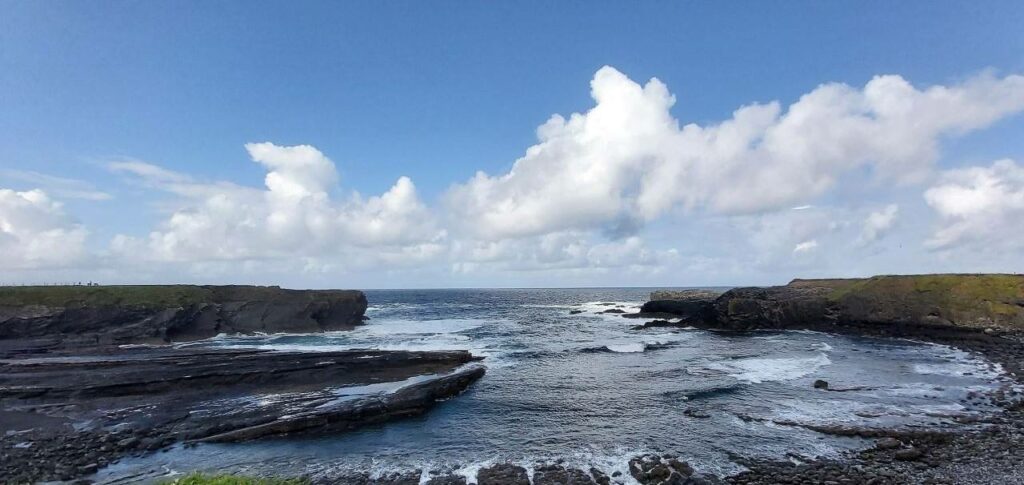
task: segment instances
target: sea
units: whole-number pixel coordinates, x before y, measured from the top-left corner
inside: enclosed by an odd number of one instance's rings
[[[468,350],[480,357],[488,373],[462,394],[440,403],[425,415],[329,436],[293,437],[238,444],[207,444],[124,460],[99,472],[100,483],[148,482],[196,470],[282,476],[342,477],[365,472],[375,476],[420,469],[425,482],[431,470],[458,473],[475,483],[476,470],[494,463],[513,462],[531,469],[535,463],[562,460],[565,465],[621,473],[628,484],[628,459],[645,453],[676,454],[700,472],[726,474],[743,470],[733,457],[797,460],[831,456],[871,445],[867,440],[823,434],[806,429],[806,425],[927,428],[956,427],[956,417],[993,411],[964,403],[967,393],[988,391],[1007,381],[1001,367],[947,346],[904,340],[850,337],[805,331],[727,333],[687,328],[634,328],[645,321],[605,312],[611,308],[634,313],[648,298],[651,288],[589,288],[579,289],[367,290],[369,320],[355,330],[311,335],[221,336],[195,344],[312,352],[346,349],[416,350]],[[390,392],[395,389],[369,386],[345,392]],[[814,388],[813,382],[826,379],[832,392]]]

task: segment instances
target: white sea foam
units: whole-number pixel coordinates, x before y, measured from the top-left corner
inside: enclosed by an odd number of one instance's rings
[[[758,383],[772,381],[784,381],[796,379],[806,376],[825,366],[830,365],[831,361],[825,353],[821,353],[813,357],[779,358],[750,358],[711,363],[708,367],[713,369],[722,371],[739,380],[751,383]]]
[[[376,336],[389,335],[432,334],[443,333],[456,333],[478,328],[484,325],[487,321],[475,319],[448,319],[426,320],[394,320],[372,321],[351,331],[354,335],[367,334]]]
[[[594,301],[577,304],[574,308],[584,311],[587,314],[595,314],[612,317],[619,318],[621,314],[615,313],[600,313],[610,309],[619,309],[629,313],[639,312],[643,303],[634,301],[630,302],[622,301]]]
[[[642,342],[638,343],[616,344],[609,344],[604,346],[608,349],[613,352],[622,353],[630,353],[643,352],[647,346]]]
[[[937,347],[945,350],[944,362],[924,363],[915,364],[912,368],[915,373],[922,374],[941,375],[959,377],[970,375],[987,378],[996,378],[1006,373],[1001,365],[992,363],[972,355],[962,350],[943,346],[935,345]]]

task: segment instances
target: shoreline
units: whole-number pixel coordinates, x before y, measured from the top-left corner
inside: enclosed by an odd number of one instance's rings
[[[477,359],[466,352],[338,351],[327,353],[282,352],[274,353],[210,348],[202,345],[61,348],[24,346],[18,354],[18,340],[0,340],[4,380],[0,385],[1,417],[9,422],[23,420],[40,435],[9,433],[0,439],[0,476],[16,484],[51,478],[86,484],[97,470],[127,455],[146,455],[173,447],[213,441],[242,441],[294,432],[350,429],[349,416],[372,424],[378,415],[388,420],[425,412],[434,402],[458,395],[483,373],[483,369],[413,395],[404,409],[379,400],[283,420],[257,413],[234,416],[230,424],[185,419],[183,427],[172,411],[157,413],[159,426],[131,416],[109,416],[102,433],[66,432],[69,421],[98,417],[87,408],[126,409],[155,402],[146,393],[154,389],[164,392],[191,388],[182,383],[205,382],[206,390],[184,400],[167,399],[167,410],[182,402],[206,402],[252,395],[256,390],[304,394],[299,402],[308,409],[319,409],[332,399],[322,392],[327,382],[343,386],[376,381],[394,383],[418,376],[451,372]],[[641,484],[768,483],[1024,483],[1024,471],[1016,470],[1024,455],[1014,444],[1024,441],[1024,330],[1014,328],[1012,319],[996,325],[959,325],[944,308],[931,309],[897,321],[874,319],[873,314],[893,315],[886,307],[859,314],[863,301],[852,307],[831,298],[837,289],[817,287],[802,279],[795,286],[730,290],[723,295],[702,293],[689,300],[655,300],[640,311],[679,321],[657,320],[635,328],[690,327],[739,336],[766,332],[810,330],[827,334],[904,339],[944,345],[965,351],[1002,367],[1008,383],[991,392],[967,396],[973,404],[982,399],[995,410],[977,419],[964,419],[954,428],[865,428],[809,425],[773,420],[771,425],[800,426],[820,434],[867,439],[865,447],[828,459],[790,455],[777,459],[757,459],[736,455],[730,459],[747,470],[727,476],[697,474],[681,457],[663,454],[634,456],[616,474],[586,466],[575,468],[556,456],[531,464],[491,463],[472,470],[481,485],[587,483],[618,483],[626,472]],[[389,484],[465,484],[464,469],[401,471],[380,477],[364,475],[333,477],[315,483]],[[154,382],[112,369],[134,360],[129,369],[155,369],[162,382]],[[247,376],[240,385],[219,375],[223,358],[235,363],[229,366]],[[70,408],[63,423],[43,422],[57,412],[34,413],[33,406]],[[350,366],[389,356],[353,373]],[[271,354],[277,359],[252,367],[253,362]],[[167,373],[161,362],[180,369]],[[615,311],[625,318],[639,315]],[[10,406],[21,398],[23,406]]]

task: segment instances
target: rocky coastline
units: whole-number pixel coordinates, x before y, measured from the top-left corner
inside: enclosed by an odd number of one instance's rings
[[[879,276],[863,279],[796,280],[784,286],[736,288],[717,295],[698,293],[654,297],[640,311],[666,317],[646,324],[643,328],[692,327],[732,333],[787,330],[809,330],[848,335],[911,339],[947,345],[975,353],[1001,366],[1018,385],[1024,385],[1024,275],[968,275]],[[749,470],[723,479],[728,483],[747,484],[807,483],[844,484],[995,484],[1024,483],[1024,450],[1017,445],[1024,441],[1024,398],[1018,386],[1007,385],[987,396],[978,395],[971,398],[988,401],[1002,410],[999,414],[961,430],[910,434],[904,431],[837,427],[814,429],[822,433],[876,439],[874,446],[836,461],[793,456],[789,461],[758,461],[735,458]]]
[[[67,327],[66,317],[42,317],[48,332],[26,332],[18,319],[35,318],[29,310],[16,311],[11,304],[0,315],[0,333],[17,329],[16,338],[0,337],[0,422],[6,432],[0,439],[0,481],[14,483],[80,479],[123,457],[206,442],[248,441],[302,433],[339,432],[378,422],[424,413],[437,402],[460,393],[486,372],[468,352],[391,352],[370,350],[308,353],[218,349],[168,344],[200,339],[214,328],[246,333],[266,331],[298,314],[304,332],[349,327],[361,323],[366,297],[344,296],[356,306],[342,311],[335,294],[287,296],[283,303],[238,304],[237,300],[178,301],[179,307],[146,305],[146,316],[125,311],[120,322],[129,332],[95,325]],[[785,286],[737,288],[720,293],[704,291],[656,292],[639,313],[621,313],[626,318],[659,318],[636,328],[693,327],[739,335],[788,330],[809,330],[848,335],[911,339],[953,346],[977,354],[1001,366],[1014,381],[987,395],[968,395],[969,400],[983,400],[1000,411],[954,429],[918,430],[822,426],[811,429],[822,434],[866,438],[872,445],[834,460],[792,455],[780,461],[732,457],[748,470],[725,477],[701,474],[675,454],[641,455],[628,461],[628,478],[642,484],[765,484],[788,483],[865,484],[956,484],[1023,483],[1024,394],[1024,275],[925,275],[843,280],[796,280]],[[625,483],[627,476],[587,467],[576,468],[560,460],[530,464],[496,463],[474,472],[479,485],[600,484]],[[454,469],[318,478],[315,483],[378,484],[465,484],[468,480]],[[363,385],[373,391],[353,399],[340,399],[330,389]],[[259,323],[237,327],[232,324],[259,313]],[[255,395],[274,397],[259,407],[247,405]],[[813,385],[822,392],[838,392],[822,380]],[[47,307],[86,309],[85,304]],[[71,427],[71,423],[92,422],[88,428]],[[796,423],[774,422],[778,426],[801,426]],[[133,307],[120,303],[105,308]],[[76,330],[90,337],[77,339]],[[280,312],[265,310],[279,304]],[[176,318],[153,317],[172,313]]]
[[[393,351],[359,350],[319,352],[293,352],[219,348],[203,344],[179,345],[225,333],[302,333],[350,329],[362,322],[367,300],[361,291],[304,291],[265,287],[164,286],[160,287],[24,287],[0,289],[0,436],[0,483],[80,480],[127,456],[151,453],[177,445],[191,446],[201,442],[244,441],[299,434],[337,432],[425,413],[437,402],[459,394],[485,373],[475,357],[464,351]]]
[[[205,339],[221,334],[284,333],[306,333],[350,329],[362,323],[367,305],[363,292],[351,290],[290,290],[277,287],[238,286],[145,285],[141,286],[37,286],[0,288],[0,350],[12,351],[12,345],[47,350],[133,344],[164,344]]]

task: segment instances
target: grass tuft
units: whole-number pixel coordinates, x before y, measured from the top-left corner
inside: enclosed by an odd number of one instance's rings
[[[218,474],[214,475],[195,472],[172,480],[160,481],[161,485],[307,485],[310,483],[308,479],[300,478],[292,478],[288,479],[276,478],[266,478],[250,477],[226,474]]]

